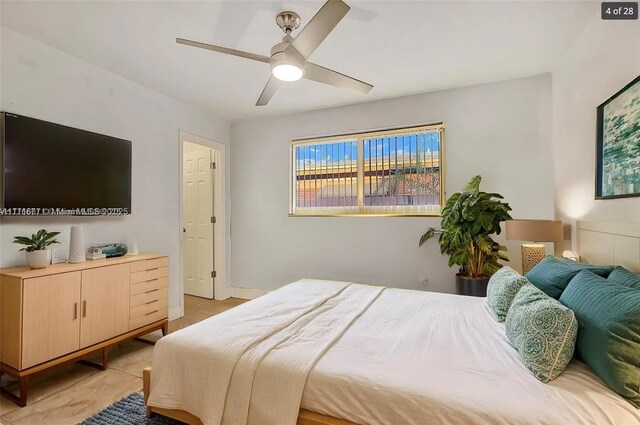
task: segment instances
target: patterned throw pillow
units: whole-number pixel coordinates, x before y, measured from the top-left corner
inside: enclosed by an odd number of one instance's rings
[[[510,267],[504,266],[491,277],[488,284],[487,293],[487,300],[495,316],[498,321],[504,321],[511,305],[517,293],[529,281]]]
[[[567,366],[573,355],[578,327],[578,323],[572,310],[564,306],[554,299],[548,296],[533,285],[529,284],[522,287],[516,296],[506,317],[506,333],[510,341],[518,351],[525,365],[534,375],[537,379],[545,383],[556,378]]]

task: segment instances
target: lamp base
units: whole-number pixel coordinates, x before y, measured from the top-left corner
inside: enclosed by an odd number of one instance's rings
[[[522,259],[523,275],[527,273],[534,267],[544,258],[546,253],[544,244],[522,244],[521,247]]]

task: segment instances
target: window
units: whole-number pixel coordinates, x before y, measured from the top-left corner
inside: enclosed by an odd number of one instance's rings
[[[290,215],[439,215],[444,194],[443,151],[443,124],[433,125],[312,139],[294,140],[291,144],[291,182]]]

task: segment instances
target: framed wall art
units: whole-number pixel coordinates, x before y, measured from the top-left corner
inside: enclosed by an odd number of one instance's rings
[[[596,165],[596,199],[601,199],[640,196],[640,75],[597,108],[597,142]]]

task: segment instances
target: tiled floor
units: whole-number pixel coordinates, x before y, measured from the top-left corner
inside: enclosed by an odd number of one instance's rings
[[[81,364],[75,364],[63,367],[33,378],[30,383],[28,403],[26,407],[20,408],[4,398],[0,398],[0,424],[9,425],[67,425],[76,424],[123,397],[142,388],[142,369],[151,365],[151,357],[153,346],[137,341],[130,341],[113,348],[110,352],[110,360],[108,369],[102,372]],[[241,304],[247,300],[231,298],[223,301],[214,301],[185,295],[185,316],[169,323],[170,333]],[[12,385],[6,377],[2,376],[2,385]],[[160,334],[153,333],[148,338],[159,338]]]

